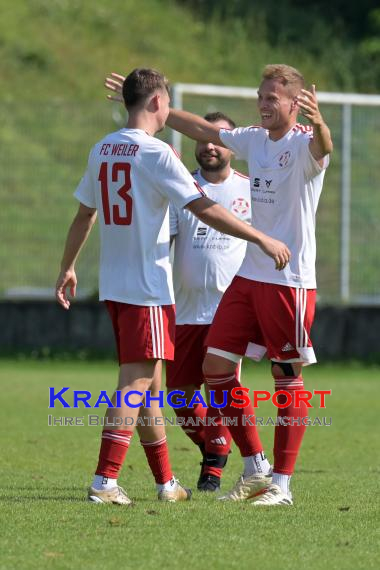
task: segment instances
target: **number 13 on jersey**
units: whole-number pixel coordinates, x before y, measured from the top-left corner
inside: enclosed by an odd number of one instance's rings
[[[106,162],[102,162],[100,169],[98,179],[100,182],[104,221],[107,226],[112,223],[116,225],[130,225],[132,222],[132,208],[133,202],[132,198],[128,193],[131,188],[131,184],[130,175],[131,167],[130,163],[122,162],[113,163],[112,167]],[[110,203],[108,173],[108,167],[112,168],[111,177],[111,182],[115,183],[117,182],[122,184],[116,193],[124,200],[124,205],[113,204],[112,209],[112,218],[111,216]]]

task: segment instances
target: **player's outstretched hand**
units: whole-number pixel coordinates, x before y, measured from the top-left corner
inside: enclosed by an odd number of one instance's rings
[[[56,287],[56,299],[61,306],[67,310],[70,306],[70,302],[67,297],[67,293],[66,289],[70,287],[70,293],[71,297],[75,297],[76,293],[77,278],[74,270],[64,271],[66,272],[61,271],[57,280]]]
[[[275,261],[275,265],[277,270],[283,270],[289,261],[291,256],[291,253],[287,246],[282,242],[272,238],[266,236],[265,240],[262,241],[260,245],[261,249],[270,257]]]
[[[323,119],[318,106],[318,101],[317,101],[315,85],[311,85],[310,91],[303,89],[301,91],[302,94],[297,97],[297,100],[300,111],[303,116],[308,119],[310,123],[314,126],[319,125],[323,123]]]
[[[104,85],[109,90],[117,94],[113,95],[108,94],[107,97],[109,100],[121,103],[123,103],[122,90],[123,84],[125,77],[119,74],[113,72],[108,76],[106,77]]]

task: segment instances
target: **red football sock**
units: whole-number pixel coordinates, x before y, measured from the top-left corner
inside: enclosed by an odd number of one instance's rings
[[[205,442],[205,426],[200,422],[206,418],[207,408],[203,408],[201,404],[197,404],[192,408],[174,408],[175,413],[177,417],[184,418],[186,426],[181,426],[183,430],[186,434],[196,445],[200,446],[204,446]],[[198,426],[197,423],[197,418],[198,420]]]
[[[168,447],[166,437],[165,437],[160,440],[153,442],[140,441],[145,453],[151,470],[157,484],[163,484],[171,480],[173,476],[170,463]]]
[[[293,473],[297,457],[302,441],[306,427],[302,422],[303,418],[307,417],[307,407],[305,402],[301,401],[299,407],[295,406],[294,398],[296,390],[303,390],[304,388],[302,376],[295,377],[275,376],[275,391],[284,390],[290,394],[292,400],[289,406],[278,410],[278,418],[285,417],[289,418],[287,421],[288,425],[276,425],[275,429],[274,448],[274,466],[273,471],[280,474],[289,475]],[[277,399],[280,404],[285,404],[287,395],[279,395]],[[293,418],[293,426],[291,424]]]
[[[229,425],[228,428],[234,441],[239,448],[242,457],[247,457],[262,452],[263,448],[254,421],[254,411],[251,402],[245,408],[236,408],[231,405],[235,399],[238,404],[237,396],[233,399],[230,392],[234,388],[240,389],[241,385],[238,380],[236,373],[228,374],[208,375],[204,377],[210,390],[215,391],[215,401],[221,404],[224,400],[223,390],[227,392],[226,397],[226,406],[221,409],[224,417],[229,418],[237,418],[237,425]],[[209,406],[207,416],[215,417],[215,410]],[[243,416],[245,416],[245,422],[243,422]]]
[[[114,479],[117,479],[125,458],[133,432],[126,430],[112,430],[104,429],[102,433],[101,445],[99,455],[99,459],[97,468],[95,474]]]

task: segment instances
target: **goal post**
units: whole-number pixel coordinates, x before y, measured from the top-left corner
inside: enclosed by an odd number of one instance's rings
[[[360,189],[357,185],[361,178],[359,171],[363,170],[363,164],[357,161],[368,160],[368,171],[377,170],[371,178],[379,180],[380,167],[375,155],[376,149],[370,147],[375,138],[370,129],[380,129],[380,95],[371,95],[351,93],[317,92],[318,101],[324,114],[326,109],[331,108],[337,109],[337,119],[332,126],[335,152],[332,159],[339,162],[338,173],[333,179],[338,182],[335,186],[339,211],[335,226],[339,223],[339,228],[334,227],[335,236],[334,241],[337,248],[336,270],[337,274],[334,285],[329,292],[323,285],[324,278],[322,273],[321,299],[326,302],[335,302],[361,304],[378,304],[380,300],[380,275],[374,276],[374,269],[366,268],[363,274],[370,273],[368,286],[361,285],[356,273],[359,262],[357,258],[366,252],[360,252],[360,237],[361,229],[357,226],[358,220],[353,220],[352,211],[360,194]],[[198,97],[217,108],[221,100],[230,99],[256,101],[258,88],[197,84],[177,83],[172,86],[172,106],[179,109],[188,108],[186,102]],[[182,135],[175,131],[170,131],[170,143],[181,153],[183,145]],[[365,194],[368,204],[362,205],[362,210],[370,210],[371,206],[371,199],[368,194],[370,190],[371,181],[362,181],[366,188]],[[367,263],[372,263],[379,255],[375,250],[378,245],[374,245]],[[354,205],[352,199],[352,186],[354,180],[356,191]],[[364,126],[363,140],[360,144],[360,132],[361,122]],[[367,121],[363,118],[369,108],[373,110]],[[376,198],[374,206],[380,207],[380,198]],[[359,234],[358,240],[353,244],[353,234]],[[251,124],[252,118],[248,116],[245,124]],[[326,265],[326,280],[328,280],[328,269]],[[365,219],[365,212],[360,216]],[[376,150],[380,152],[380,144]],[[372,239],[380,239],[377,235]],[[360,148],[358,153],[358,143]]]

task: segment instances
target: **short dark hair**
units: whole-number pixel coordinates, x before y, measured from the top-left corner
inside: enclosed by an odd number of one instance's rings
[[[211,123],[213,123],[221,120],[226,121],[230,125],[232,129],[236,128],[236,125],[234,121],[229,117],[223,113],[216,111],[218,112],[213,112],[207,113],[204,117],[205,120]]]
[[[162,90],[166,89],[169,93],[169,83],[165,76],[156,70],[148,68],[136,68],[128,75],[124,81],[122,91],[124,102],[127,109],[131,108],[143,103],[145,100],[157,90]]]

